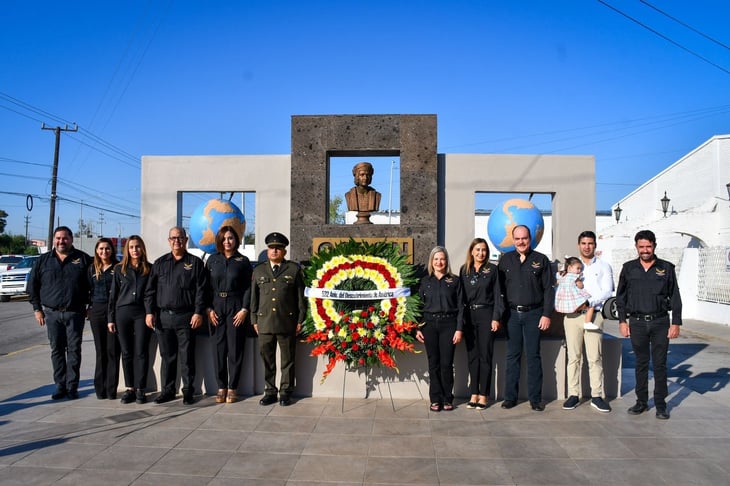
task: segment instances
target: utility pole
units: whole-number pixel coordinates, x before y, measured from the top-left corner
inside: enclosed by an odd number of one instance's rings
[[[55,134],[55,143],[54,160],[52,173],[51,188],[50,209],[48,230],[47,249],[50,250],[53,244],[53,234],[55,214],[55,207],[57,196],[56,190],[57,186],[57,180],[61,132],[74,132],[78,131],[78,126],[74,123],[74,128],[70,129],[66,124],[63,129],[59,126],[53,127],[48,127],[42,122],[42,130],[53,130]]]
[[[30,218],[30,216],[28,213],[25,217],[25,244],[28,245],[28,240],[29,242],[28,235],[28,230]]]
[[[103,237],[103,225],[105,221],[104,218],[104,213],[105,212],[101,211],[99,213],[99,231],[98,235],[99,237]]]

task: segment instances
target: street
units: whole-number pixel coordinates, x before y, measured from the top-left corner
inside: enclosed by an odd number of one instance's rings
[[[39,326],[33,316],[33,312],[31,306],[26,298],[17,298],[7,302],[0,303],[0,356],[4,356],[9,354],[36,346],[47,346],[48,342],[45,328]]]

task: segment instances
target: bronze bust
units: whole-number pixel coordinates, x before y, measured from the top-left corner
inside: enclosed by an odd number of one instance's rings
[[[348,211],[357,211],[357,219],[354,224],[371,224],[369,218],[371,212],[378,211],[382,195],[370,186],[374,172],[373,166],[368,162],[360,162],[353,167],[352,171],[354,178],[355,187],[349,190],[345,195]]]

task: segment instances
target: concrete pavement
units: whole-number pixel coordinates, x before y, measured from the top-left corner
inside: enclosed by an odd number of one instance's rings
[[[256,395],[235,404],[216,405],[212,397],[200,397],[193,406],[183,406],[179,400],[162,405],[123,405],[117,400],[97,400],[92,388],[94,346],[89,332],[84,336],[81,399],[53,402],[49,350],[45,344],[0,357],[0,485],[82,484],[91,485],[135,484],[215,485],[234,484],[638,484],[727,484],[730,471],[730,390],[730,328],[688,320],[679,339],[670,345],[670,421],[656,420],[653,409],[639,417],[629,416],[625,410],[634,403],[631,347],[624,346],[623,398],[610,401],[613,413],[598,413],[585,402],[573,411],[561,410],[562,401],[547,402],[545,412],[532,412],[527,402],[507,411],[494,404],[484,411],[467,410],[462,400],[453,412],[430,413],[426,400],[352,399],[340,399],[298,398],[291,407],[260,406]],[[616,322],[610,322],[606,332],[616,333]]]

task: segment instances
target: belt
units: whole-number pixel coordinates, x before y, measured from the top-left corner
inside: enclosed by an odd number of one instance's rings
[[[644,321],[648,322],[653,320],[663,318],[668,316],[668,312],[663,312],[656,314],[630,314],[630,318],[635,319],[640,321]]]
[[[425,312],[424,314],[428,317],[432,318],[433,319],[439,319],[452,318],[457,317],[458,313],[457,312],[443,313],[437,313]]]
[[[468,306],[470,310],[474,310],[492,307],[493,306],[482,304],[472,304]]]
[[[536,304],[532,305],[525,306],[519,305],[509,305],[510,309],[515,310],[519,312],[528,312],[543,307],[542,304]]]
[[[46,312],[50,311],[55,312],[79,312],[78,310],[68,307],[63,306],[61,307],[57,307],[43,306],[44,311]]]
[[[164,309],[160,309],[160,312],[163,313],[171,315],[176,315],[194,313],[194,310],[184,310]]]
[[[221,298],[224,298],[242,295],[242,292],[236,291],[229,291],[225,292],[217,292],[216,295]]]

